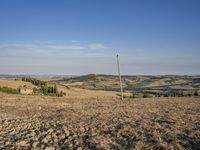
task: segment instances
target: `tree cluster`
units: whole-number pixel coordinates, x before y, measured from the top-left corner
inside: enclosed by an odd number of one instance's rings
[[[35,88],[34,87],[33,91],[36,95],[36,93],[41,93],[45,95],[56,96],[61,97],[67,94],[61,91],[59,92],[55,83],[55,85],[48,85],[46,81],[42,81],[37,79],[31,78],[30,77],[26,78],[24,78],[26,77],[22,78],[22,81],[30,82],[35,85],[39,87],[39,89]]]
[[[45,81],[43,81],[36,79],[28,77],[28,78],[23,77],[22,80],[23,81],[30,82],[34,85],[41,87],[42,86],[47,85],[47,82]]]

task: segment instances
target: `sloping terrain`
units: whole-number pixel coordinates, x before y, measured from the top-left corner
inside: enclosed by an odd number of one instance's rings
[[[152,98],[142,99],[127,99],[123,102],[118,99],[106,98],[96,99],[98,98],[81,98],[51,97],[16,95],[11,95],[0,93],[0,149],[64,149],[121,149],[135,149],[139,150],[154,149],[178,149],[176,150],[189,149],[198,150],[200,146],[200,97],[178,98]]]
[[[15,80],[1,79],[0,82],[0,86],[3,87],[9,87],[14,89],[18,89],[20,85],[21,86],[26,85],[32,87],[32,88],[36,87],[36,86],[29,82],[25,82],[20,80]]]
[[[58,91],[62,91],[66,93],[66,97],[71,98],[71,97],[74,98],[72,97],[81,98],[79,97],[86,98],[92,98],[96,97],[95,98],[99,97],[110,98],[116,98],[120,96],[120,92],[110,91],[97,90],[93,90],[78,88],[64,85],[58,84],[57,85]],[[127,97],[128,97],[132,94],[130,93],[126,92],[123,94]]]
[[[99,91],[94,90],[84,89],[73,87],[65,86],[67,85],[56,84],[59,92],[60,91],[61,91],[66,93],[66,97],[70,98],[71,97],[83,97],[87,98],[96,97],[119,97],[120,93],[119,92],[111,91],[105,91],[97,90]],[[1,79],[0,82],[0,87],[9,87],[13,89],[18,89],[20,85],[21,86],[26,85],[31,87],[34,88],[34,87],[38,88],[40,88],[36,86],[29,82],[27,82],[19,80],[15,80]],[[126,96],[130,96],[130,93],[125,93]],[[54,85],[53,83],[52,86]]]

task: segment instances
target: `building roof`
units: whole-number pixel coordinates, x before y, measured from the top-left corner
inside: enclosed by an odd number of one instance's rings
[[[25,85],[18,87],[21,89],[31,89],[32,91],[33,88],[29,86]]]

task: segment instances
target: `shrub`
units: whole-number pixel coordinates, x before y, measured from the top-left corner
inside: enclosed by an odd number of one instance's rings
[[[143,96],[143,94],[138,92],[134,92],[136,93],[131,93],[133,94],[129,97],[132,98],[142,98]]]
[[[11,94],[19,94],[19,91],[17,89],[13,89],[8,87],[0,87],[0,91]]]
[[[144,93],[143,95],[143,99],[144,98],[152,97],[152,95],[147,93]]]
[[[197,90],[194,92],[194,96],[198,96],[198,92]]]

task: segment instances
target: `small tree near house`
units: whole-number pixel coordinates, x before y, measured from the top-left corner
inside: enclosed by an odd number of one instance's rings
[[[198,91],[196,90],[195,89],[194,96],[198,96]]]

